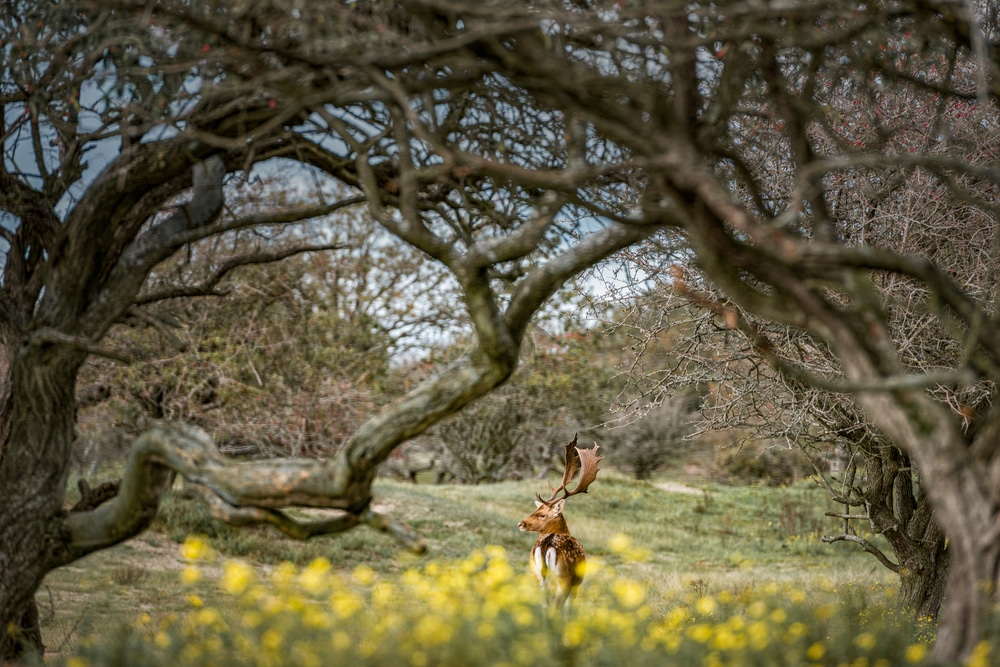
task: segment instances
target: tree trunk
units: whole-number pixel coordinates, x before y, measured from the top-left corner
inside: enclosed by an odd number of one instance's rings
[[[917,619],[937,619],[943,601],[947,580],[949,553],[942,538],[938,547],[922,551],[920,557],[930,552],[937,557],[929,563],[925,557],[907,559],[900,563],[900,588],[899,601],[902,606],[914,612]]]
[[[968,658],[985,635],[991,605],[997,600],[997,585],[1000,572],[1000,541],[979,534],[978,539],[971,540],[973,548],[967,551],[955,548],[948,579],[948,594],[943,603],[940,626],[934,650],[934,657],[944,663]]]
[[[0,665],[6,664],[7,661],[19,660],[33,653],[40,655],[44,654],[44,646],[41,635],[38,610],[35,600],[31,599],[23,611],[17,615],[17,620],[8,627],[8,631],[0,633]]]
[[[73,436],[75,373],[84,355],[71,350],[25,345],[20,347],[15,357],[11,383],[10,408],[4,415],[10,422],[0,425],[0,432],[9,432],[0,461],[0,628],[15,628],[15,633],[4,632],[0,648],[0,661],[17,658],[29,650],[41,650],[42,645],[34,596],[45,575],[51,568],[49,558],[63,549],[59,537],[51,524],[62,512],[70,460],[69,452]]]

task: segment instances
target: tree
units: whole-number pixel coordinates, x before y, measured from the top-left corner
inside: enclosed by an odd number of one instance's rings
[[[922,183],[926,194],[947,192],[986,224],[977,246],[995,255],[997,178],[992,150],[971,150],[954,130],[953,108],[972,113],[983,132],[997,128],[996,7],[982,3],[974,16],[965,4],[918,2],[899,3],[786,3],[780,6],[733,3],[689,6],[665,2],[622,7],[613,20],[561,17],[559,36],[572,44],[564,59],[542,58],[541,42],[531,59],[525,46],[512,60],[525,79],[545,80],[565,110],[571,108],[628,150],[627,165],[641,174],[643,189],[636,202],[635,217],[668,225],[661,241],[672,254],[671,288],[712,309],[720,327],[742,331],[760,355],[780,371],[790,393],[798,393],[803,384],[852,395],[885,440],[916,465],[920,485],[948,537],[950,569],[935,657],[951,661],[969,655],[985,631],[986,613],[997,594],[1000,544],[995,528],[1000,512],[996,498],[999,412],[991,406],[998,352],[992,291],[971,290],[942,254],[914,255],[911,248],[867,236],[871,216],[859,205],[838,207],[838,196],[866,181]],[[909,141],[910,126],[889,114],[866,129],[841,112],[841,102],[861,107],[883,96],[920,103],[935,130],[930,146]],[[898,331],[901,311],[934,326],[935,338],[957,352],[938,367],[917,364]],[[800,354],[811,355],[810,345],[826,348],[834,365],[826,372],[785,357],[762,321],[788,329],[780,341],[804,341]],[[894,467],[883,490],[909,489]],[[886,230],[902,236],[899,217],[885,218]],[[891,285],[905,286],[909,301],[894,301]],[[953,402],[967,394],[988,398],[975,404]],[[927,208],[911,208],[913,215],[927,216]],[[890,191],[904,204],[899,187]],[[698,274],[683,270],[693,262]]]
[[[154,299],[112,330],[104,344],[127,354],[135,362],[127,367],[107,359],[91,358],[81,371],[78,404],[85,395],[97,398],[78,411],[78,455],[119,452],[156,419],[177,419],[196,424],[212,433],[222,452],[247,456],[329,455],[339,449],[353,431],[393,390],[388,360],[412,353],[411,346],[438,339],[462,323],[450,307],[460,295],[446,283],[444,273],[418,258],[416,250],[372,228],[372,221],[355,211],[313,221],[305,230],[287,226],[262,234],[260,230],[245,230],[202,241],[159,266],[150,276],[140,302],[158,294],[183,293],[186,284],[215,285],[210,297]],[[231,258],[252,255],[266,260],[295,249],[306,235],[323,236],[336,252],[294,255],[281,261],[240,267],[218,277]],[[254,200],[288,198],[289,194],[256,179],[239,190],[252,189]],[[432,298],[420,298],[424,289],[433,291]]]
[[[770,366],[758,348],[758,338],[766,339],[769,353],[816,376],[836,374],[839,363],[827,345],[805,331],[740,313],[753,322],[755,337],[743,336],[713,310],[696,304],[707,295],[707,288],[686,294],[673,290],[677,274],[663,269],[662,252],[651,246],[630,259],[657,286],[639,297],[643,307],[629,313],[630,330],[637,331],[648,358],[655,349],[669,347],[675,362],[665,374],[663,366],[637,374],[643,392],[664,395],[692,384],[714,387],[705,403],[703,429],[737,429],[745,440],[773,440],[811,452],[822,480],[835,500],[844,503],[843,532],[826,540],[856,542],[901,576],[902,602],[922,617],[936,617],[943,596],[948,560],[945,535],[935,521],[923,485],[914,484],[913,461],[869,420],[850,394],[817,387]],[[980,240],[992,236],[993,214],[955,197],[953,191],[939,187],[929,172],[858,170],[846,176],[833,175],[828,196],[839,236],[896,252],[931,256],[988,306],[998,260],[986,251]],[[970,114],[965,102],[952,102],[943,111],[951,141],[942,141],[929,101],[909,90],[885,90],[858,101],[840,91],[828,101],[844,126],[854,128],[855,144],[873,147],[890,140],[902,151],[944,156],[959,153],[974,163],[996,142],[996,132],[983,127],[981,114]],[[887,307],[888,328],[907,367],[928,372],[962,365],[962,353],[935,319],[911,304],[927,298],[912,281],[875,274],[872,279]],[[992,384],[984,380],[971,385],[937,386],[935,395],[963,416],[991,402]],[[773,153],[757,152],[747,158],[777,189],[792,192],[794,170],[780,168]],[[860,521],[888,539],[892,558],[859,535],[853,524]],[[830,475],[826,465],[831,443],[846,466]],[[685,283],[705,285],[695,266],[682,269]],[[886,138],[878,129],[885,118],[901,130]],[[666,327],[681,340],[664,341],[661,332]],[[712,289],[711,300],[719,304],[726,296]],[[985,202],[990,192],[976,193]],[[948,64],[939,56],[941,69]]]
[[[402,525],[369,509],[374,470],[399,444],[504,382],[513,370],[532,314],[566,281],[596,262],[652,233],[656,225],[594,218],[589,211],[598,198],[593,177],[581,180],[577,158],[589,141],[549,102],[503,78],[498,56],[523,33],[537,34],[537,20],[519,8],[467,22],[450,9],[415,3],[299,3],[134,3],[6,3],[0,13],[0,36],[6,64],[0,82],[4,160],[0,176],[0,208],[6,247],[0,317],[0,627],[31,626],[31,599],[45,572],[142,532],[175,474],[186,477],[218,516],[236,524],[267,523],[299,539],[368,524],[420,549],[419,538]],[[134,443],[118,495],[93,510],[66,512],[63,505],[73,439],[76,377],[89,356],[129,361],[104,341],[114,325],[155,301],[145,287],[156,268],[193,243],[233,230],[280,226],[364,204],[378,224],[454,275],[476,339],[467,353],[360,425],[335,456],[327,460],[283,458],[232,464],[203,431],[176,423],[153,426]],[[299,173],[349,188],[348,195],[280,206],[226,208],[226,183],[279,156],[303,165]],[[298,521],[281,510],[292,505],[340,510],[330,520]],[[214,284],[189,284],[173,299],[210,294]],[[33,641],[29,632],[3,644],[7,654],[17,654]],[[295,252],[323,251],[331,244],[304,238]],[[228,259],[230,267],[262,260],[250,253]]]

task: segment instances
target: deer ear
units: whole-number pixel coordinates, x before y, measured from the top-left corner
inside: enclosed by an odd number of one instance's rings
[[[562,514],[563,509],[565,500],[563,497],[552,504],[552,508],[554,512],[554,515],[558,515]]]
[[[544,505],[543,504],[541,501],[535,500],[536,508],[540,508]]]

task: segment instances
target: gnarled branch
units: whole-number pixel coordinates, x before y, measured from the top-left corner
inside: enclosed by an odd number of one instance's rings
[[[92,511],[69,513],[63,520],[62,529],[69,538],[62,552],[52,557],[63,564],[131,537],[145,529],[155,515],[162,497],[178,474],[185,478],[196,495],[208,504],[214,517],[235,525],[270,524],[293,538],[303,540],[319,535],[345,531],[363,523],[396,537],[410,550],[423,553],[425,547],[421,538],[404,524],[374,512],[369,508],[370,488],[367,482],[351,480],[342,462],[298,459],[278,459],[244,462],[228,459],[220,454],[211,438],[199,428],[176,423],[156,425],[137,439],[133,446],[118,494]],[[322,507],[341,510],[341,514],[327,519],[299,520],[278,509],[291,506]]]

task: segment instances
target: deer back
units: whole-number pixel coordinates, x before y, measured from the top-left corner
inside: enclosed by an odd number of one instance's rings
[[[583,578],[586,560],[584,549],[578,540],[567,533],[548,533],[540,536],[532,549],[529,559],[529,565],[541,585],[548,576],[554,577],[558,596],[563,598],[579,586]]]

